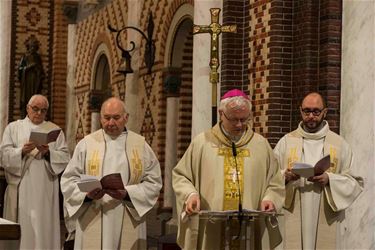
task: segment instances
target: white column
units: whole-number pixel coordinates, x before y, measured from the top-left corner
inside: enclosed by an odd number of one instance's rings
[[[100,130],[101,125],[100,120],[100,112],[92,112],[91,115],[91,133],[97,131],[99,128]]]
[[[165,173],[164,181],[165,179],[164,188],[164,207],[174,207],[175,198],[174,193],[172,189],[172,170],[177,162],[177,137],[178,125],[177,123],[178,119],[179,101],[179,97],[168,97],[167,100],[166,135],[165,160],[165,168],[164,175]]]
[[[0,35],[1,33],[0,42],[0,97],[0,140],[4,130],[8,122],[9,93],[10,63],[11,39],[11,13],[12,0],[2,0],[0,3],[0,14],[1,18],[0,27]]]
[[[374,172],[375,166],[375,113],[375,92],[374,88],[375,80],[375,65],[374,61],[375,55],[375,1],[369,0],[343,0],[343,7],[342,52],[342,72],[340,133],[348,142],[351,145],[354,152],[353,172],[365,178],[365,186],[364,191],[358,199],[347,209],[345,219],[340,228],[340,234],[338,238],[338,249],[373,249],[375,245],[375,235],[374,231],[375,225],[375,176]]]
[[[68,35],[67,58],[67,78],[66,87],[67,91],[66,100],[66,137],[69,149],[72,153],[74,150],[76,138],[76,128],[78,122],[76,118],[77,106],[78,106],[75,95],[75,87],[76,77],[75,79],[76,71],[76,56],[77,34],[76,36],[77,24],[68,24]]]
[[[212,126],[211,121],[212,114],[211,109],[211,105],[212,87],[209,78],[210,69],[209,65],[210,59],[210,42],[211,38],[209,34],[198,34],[194,35],[193,58],[193,100],[192,115],[193,113],[192,122],[192,138],[198,134],[208,129]],[[211,17],[210,8],[222,8],[222,0],[195,0],[194,5],[194,25],[209,25],[211,22]],[[220,88],[218,84],[218,93]],[[221,35],[219,38],[221,43]],[[223,20],[220,17],[220,22]],[[220,72],[220,67],[218,71]]]
[[[139,91],[138,87],[139,83],[139,69],[140,65],[139,54],[139,50],[144,48],[139,48],[142,37],[139,33],[130,29],[127,29],[127,44],[130,49],[130,41],[134,41],[136,47],[134,51],[130,52],[131,56],[131,63],[134,73],[127,74],[126,79],[126,85],[125,102],[129,115],[129,119],[127,124],[127,128],[136,132],[140,132],[140,126],[139,126],[142,114],[138,113],[138,101]],[[134,0],[129,0],[128,8],[128,19],[126,25],[136,27],[141,29],[139,25],[140,23],[140,19],[141,7],[144,1]],[[116,28],[122,28],[121,26]]]

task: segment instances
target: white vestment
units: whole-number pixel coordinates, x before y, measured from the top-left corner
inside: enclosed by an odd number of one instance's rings
[[[177,242],[184,249],[209,249],[224,249],[224,238],[225,232],[224,224],[217,221],[205,220],[200,219],[198,215],[191,215],[187,221],[181,219],[181,215],[185,208],[185,202],[191,193],[198,193],[201,201],[200,206],[201,210],[225,211],[226,210],[238,210],[239,197],[241,197],[243,209],[259,210],[262,202],[266,200],[272,201],[276,208],[280,210],[283,204],[285,195],[284,184],[280,170],[271,148],[265,138],[253,132],[250,126],[239,141],[235,143],[237,155],[235,160],[233,155],[232,142],[222,133],[219,123],[211,129],[195,137],[182,158],[173,170],[173,188],[176,194],[177,209],[179,228]],[[263,217],[256,221],[256,229],[250,233],[254,235],[255,249],[266,249],[271,248],[280,243],[278,227],[273,230],[266,223]],[[238,243],[231,241],[231,250],[243,246],[244,241]],[[232,235],[238,234],[238,228],[232,228]],[[239,185],[241,192],[240,196],[238,189]]]
[[[300,123],[299,128],[283,137],[278,143],[274,150],[275,154],[279,161],[283,174],[287,168],[291,168],[294,162],[303,162],[313,165],[325,155],[330,154],[331,158],[331,165],[327,172],[329,179],[329,184],[322,188],[320,184],[311,182],[302,177],[295,181],[291,181],[286,184],[285,220],[284,235],[284,249],[335,249],[340,245],[335,243],[339,232],[336,228],[339,223],[343,223],[345,216],[344,210],[356,199],[361,192],[362,179],[358,177],[354,177],[352,173],[352,153],[350,147],[341,137],[329,130],[328,122],[324,121],[325,125],[321,130],[315,133],[308,133],[303,130]]]
[[[64,197],[64,203],[66,210],[66,221],[69,232],[75,231],[75,249],[146,249],[146,240],[145,215],[156,203],[162,184],[160,166],[158,161],[150,146],[145,142],[144,138],[130,131],[123,133],[114,139],[104,133],[102,129],[87,136],[77,144],[74,154],[61,179],[61,186]],[[121,201],[114,199],[106,194],[100,200],[85,201],[86,193],[80,191],[77,185],[81,174],[90,174],[88,165],[92,158],[91,151],[94,151],[98,162],[98,178],[113,173],[120,173],[126,190],[131,201]],[[132,170],[140,170],[138,174]]]
[[[25,119],[16,121],[9,124],[4,131],[1,147],[2,157],[2,165],[5,171],[5,175],[8,185],[5,194],[4,201],[5,205],[4,210],[4,218],[20,223],[21,229],[20,249],[60,249],[59,188],[58,175],[65,169],[70,157],[63,132],[61,132],[56,141],[49,143],[49,160],[45,158],[40,158],[40,155],[33,156],[30,153],[22,158],[22,147],[29,139],[31,130],[45,124],[34,125],[27,116]]]

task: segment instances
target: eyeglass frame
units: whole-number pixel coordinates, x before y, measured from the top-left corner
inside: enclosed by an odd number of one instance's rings
[[[245,119],[238,119],[230,118],[232,119],[228,118],[228,117],[223,110],[222,112],[224,116],[231,124],[235,125],[239,122],[243,125],[247,124],[251,119],[251,115],[249,115],[249,117]]]
[[[319,109],[311,109],[313,110],[306,108],[302,109],[302,107],[300,107],[300,110],[303,115],[308,116],[311,114],[315,117],[317,117],[321,115],[326,109],[327,108]]]
[[[48,108],[40,108],[36,106],[28,105],[32,110],[34,113],[38,113],[40,112],[42,114],[46,114],[48,110]]]

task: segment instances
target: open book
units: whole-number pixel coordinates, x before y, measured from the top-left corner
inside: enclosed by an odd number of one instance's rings
[[[300,175],[302,177],[308,178],[316,175],[320,175],[326,171],[330,166],[330,155],[326,155],[315,164],[315,166],[305,163],[301,163],[297,162],[293,164],[293,166],[291,170],[294,174]]]
[[[97,188],[103,189],[103,190],[107,189],[116,190],[123,190],[124,186],[120,173],[112,173],[114,174],[110,174],[103,177],[99,180],[98,177],[94,176],[86,175],[80,175],[80,180],[77,184],[81,192],[89,192]]]
[[[30,136],[29,141],[32,141],[38,145],[43,145],[52,142],[56,141],[56,140],[59,135],[62,129],[58,127],[52,123],[47,122],[47,123],[41,125],[41,126],[34,130],[32,130]]]

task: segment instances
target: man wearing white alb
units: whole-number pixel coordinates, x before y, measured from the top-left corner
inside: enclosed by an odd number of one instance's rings
[[[337,226],[345,217],[344,210],[350,206],[362,191],[363,178],[353,176],[352,152],[350,147],[343,138],[330,130],[328,122],[324,120],[327,110],[324,100],[319,93],[314,92],[309,94],[303,99],[300,109],[302,120],[297,129],[281,138],[274,150],[285,178],[286,188],[286,196],[284,208],[285,224],[283,241],[285,249],[333,249],[337,248],[336,240]],[[302,162],[314,165],[323,157],[330,154],[330,165],[328,170],[321,174],[306,179],[292,172],[293,163]]]
[[[6,128],[3,135],[1,147],[2,157],[2,163],[8,185],[5,193],[4,202],[4,218],[19,223],[21,228],[20,249],[60,249],[60,224],[59,201],[59,187],[58,176],[65,168],[68,163],[70,157],[63,132],[60,133],[55,141],[47,144],[39,145],[34,141],[30,140],[30,131],[47,127],[52,128],[58,126],[45,120],[49,105],[47,98],[41,95],[34,95],[30,99],[26,109],[27,115],[24,119],[18,120],[10,123]]]
[[[66,223],[70,233],[75,232],[75,238],[74,249],[146,249],[146,235],[145,214],[156,204],[162,184],[161,178],[160,165],[154,153],[143,137],[131,131],[127,130],[125,126],[128,119],[128,114],[125,109],[125,105],[120,99],[113,97],[103,103],[101,110],[101,119],[102,129],[88,135],[78,143],[73,155],[61,179],[61,186],[64,197],[64,203],[66,210]],[[104,189],[96,188],[88,192],[81,192],[77,184],[82,173],[100,178],[113,173],[120,173],[124,187],[117,189]]]

